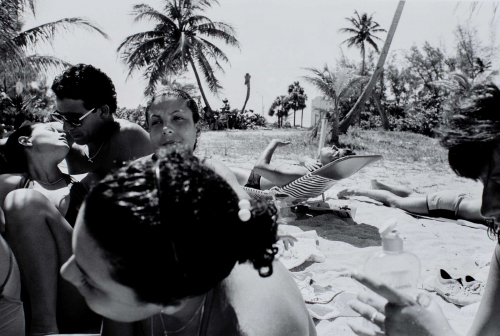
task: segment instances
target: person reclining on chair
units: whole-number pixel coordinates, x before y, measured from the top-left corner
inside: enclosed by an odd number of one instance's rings
[[[444,190],[432,193],[426,195],[417,193],[406,186],[384,184],[375,180],[371,180],[372,189],[350,188],[342,190],[337,194],[338,198],[345,198],[351,196],[361,196],[368,197],[382,203],[387,206],[401,209],[412,213],[434,217],[441,217],[451,219],[463,219],[478,223],[486,224],[486,220],[480,215],[481,199],[467,198],[465,193],[461,193],[456,191]]]
[[[237,178],[240,185],[250,188],[261,190],[267,190],[273,187],[285,185],[339,158],[349,155],[355,155],[350,149],[339,149],[335,146],[329,147],[323,147],[317,160],[307,156],[302,157],[299,161],[299,165],[282,164],[275,166],[270,163],[275,150],[279,147],[282,147],[290,144],[290,142],[278,139],[273,139],[259,157],[253,169],[251,170],[243,168],[233,167],[230,168]]]

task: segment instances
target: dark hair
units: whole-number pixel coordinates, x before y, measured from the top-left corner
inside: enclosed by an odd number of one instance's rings
[[[33,125],[26,125],[18,129],[9,136],[5,146],[5,158],[8,164],[8,173],[23,173],[28,171],[28,162],[27,157],[25,151],[25,147],[19,143],[18,138],[24,136],[30,137],[33,129]]]
[[[469,92],[462,97],[450,103],[448,112],[450,116],[448,125],[444,129],[441,144],[449,150],[448,157],[451,168],[460,176],[477,180],[482,170],[489,162],[493,151],[496,147],[500,138],[500,91],[495,84],[489,83],[487,84],[478,84],[471,88]]]
[[[448,149],[448,158],[450,166],[457,175],[475,180],[478,180],[482,171],[491,161],[493,152],[500,142],[500,90],[494,83],[481,83],[474,86],[463,96],[455,101],[451,101],[448,106],[449,122],[442,134],[441,144]],[[498,234],[498,229],[493,221],[488,220],[488,233],[490,237]]]
[[[133,289],[140,301],[167,305],[187,297],[197,296],[207,292],[228,276],[236,263],[251,261],[262,277],[272,275],[272,265],[277,249],[274,245],[277,240],[276,207],[263,201],[252,201],[252,218],[244,223],[238,217],[238,198],[230,186],[218,175],[200,163],[197,158],[185,152],[174,151],[161,157],[158,162],[150,159],[134,163],[110,174],[93,188],[86,201],[84,216],[88,232],[96,241],[111,264],[111,276],[118,282]],[[157,192],[156,165],[159,165],[161,196]]]
[[[105,73],[91,65],[82,64],[78,64],[64,71],[62,74],[55,78],[51,88],[55,94],[59,99],[64,99],[83,100],[85,109],[97,108],[107,104],[111,113],[115,113],[117,108],[116,91],[111,79]]]
[[[146,119],[147,124],[149,125],[149,117],[148,113],[150,109],[157,99],[183,99],[186,101],[186,105],[192,113],[193,120],[195,125],[199,122],[200,116],[198,106],[196,102],[187,92],[180,90],[170,90],[170,91],[157,94],[153,96],[148,102],[145,109]]]

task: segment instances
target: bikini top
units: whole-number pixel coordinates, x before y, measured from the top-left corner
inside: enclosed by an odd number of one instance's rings
[[[70,197],[68,209],[64,217],[72,227],[74,226],[78,212],[85,198],[89,191],[86,186],[69,175],[63,173],[63,177],[68,186],[70,193],[69,192]],[[32,181],[27,173],[22,175],[21,180],[18,186],[18,189],[28,189],[32,188],[30,184],[33,180]]]

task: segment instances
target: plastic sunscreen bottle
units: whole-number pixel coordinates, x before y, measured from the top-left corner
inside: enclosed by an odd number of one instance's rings
[[[406,293],[413,297],[416,297],[417,291],[417,286],[420,274],[420,262],[417,256],[412,253],[403,250],[403,239],[395,229],[397,223],[395,220],[391,220],[380,228],[379,232],[382,239],[382,251],[378,252],[368,259],[364,267],[364,274],[371,277],[378,278],[393,288]]]
[[[394,219],[380,227],[379,232],[382,239],[382,250],[376,253],[368,259],[364,266],[363,273],[367,276],[379,279],[391,287],[407,294],[416,299],[417,291],[417,286],[420,274],[420,261],[417,256],[412,253],[403,250],[403,238],[395,229],[397,223]]]

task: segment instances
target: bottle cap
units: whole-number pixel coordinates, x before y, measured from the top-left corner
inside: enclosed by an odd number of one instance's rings
[[[395,228],[397,224],[397,222],[394,218],[383,224],[379,230],[379,233],[382,239],[382,246],[384,251],[393,252],[399,252],[403,251],[403,239]]]

